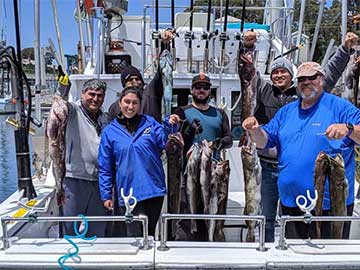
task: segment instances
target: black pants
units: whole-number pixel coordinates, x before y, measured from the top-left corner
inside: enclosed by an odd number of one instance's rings
[[[165,197],[161,196],[152,198],[142,201],[138,202],[132,213],[134,216],[142,214],[148,216],[148,231],[150,236],[155,236],[155,231],[157,222],[160,216],[164,198]],[[142,223],[138,221],[134,221],[130,223],[126,223],[126,237],[139,237],[143,236],[142,227]],[[125,215],[126,209],[123,205],[118,209],[120,215]],[[116,228],[114,231],[122,235]],[[116,224],[120,224],[117,221]]]
[[[301,222],[287,222],[285,234],[286,238],[293,239],[301,239],[316,238],[316,231],[315,222],[308,224]],[[296,207],[292,208],[291,207],[287,207],[281,204],[282,215],[301,216],[305,213],[300,210],[300,209]],[[321,222],[321,239],[331,239],[330,222]],[[348,221],[344,223],[342,239],[349,239],[351,223],[352,222]],[[347,206],[347,216],[352,216],[354,204],[352,204]],[[323,216],[330,216],[330,210],[323,211]]]

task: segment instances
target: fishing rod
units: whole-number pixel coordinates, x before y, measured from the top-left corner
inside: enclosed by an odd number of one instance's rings
[[[228,11],[229,7],[229,0],[226,0],[225,5],[224,21],[223,32],[221,33],[220,34],[219,38],[222,44],[221,51],[220,59],[221,67],[223,68],[225,64],[225,52],[226,54],[225,48],[226,42],[229,38],[227,32]]]
[[[15,62],[16,71],[17,71],[15,75],[17,84],[16,95],[17,102],[16,105],[16,117],[18,121],[18,128],[14,131],[15,139],[16,156],[18,179],[18,190],[24,190],[24,197],[27,197],[29,200],[37,196],[32,181],[30,166],[30,156],[28,138],[28,132],[30,127],[31,107],[31,91],[28,96],[29,104],[28,114],[26,118],[24,102],[23,77],[24,73],[22,69],[21,56],[20,30],[18,8],[18,0],[13,0],[14,13],[17,51],[17,62],[16,60],[15,53],[12,54]]]
[[[240,32],[236,37],[239,41],[239,43],[237,55],[237,62],[238,74],[240,71],[240,66],[241,64],[240,57],[244,52],[243,34],[244,28],[245,19],[246,11],[246,0],[243,0],[242,10],[242,14],[240,28]]]
[[[206,73],[208,72],[209,66],[209,41],[211,37],[210,34],[211,13],[211,0],[208,0],[207,20],[207,23],[206,32],[203,33],[202,38],[202,39],[206,40],[204,52],[203,72]]]
[[[176,56],[176,51],[175,42],[175,38],[173,38],[171,44],[171,52],[173,59],[173,71],[177,70],[176,69],[176,61],[177,63]],[[175,23],[175,0],[171,0],[171,17],[172,29],[176,34]]]
[[[297,45],[291,49],[287,51],[281,55],[276,56],[274,59],[275,60],[279,58],[284,57],[289,54],[300,49],[305,45],[302,44],[298,44],[300,45]]]
[[[189,27],[189,31],[186,32],[184,36],[185,41],[189,42],[188,43],[187,54],[187,68],[188,72],[192,72],[192,40],[194,39],[194,35],[192,31],[193,25],[193,0],[190,0],[190,18]]]
[[[159,41],[160,37],[159,28],[159,1],[157,0],[155,0],[155,31],[152,32],[152,38],[154,41],[154,45],[155,49],[154,50],[153,57],[155,57],[155,72],[156,72],[159,65],[159,60],[160,48]]]

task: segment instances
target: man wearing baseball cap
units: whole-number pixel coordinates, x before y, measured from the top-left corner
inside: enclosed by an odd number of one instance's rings
[[[345,178],[342,183],[337,183],[335,192],[330,191],[328,186],[325,187],[324,198],[322,206],[322,215],[332,215],[335,206],[340,209],[344,206],[342,215],[352,215],[354,203],[354,188],[355,156],[354,145],[360,143],[360,110],[348,101],[326,92],[324,87],[326,72],[320,65],[314,62],[307,62],[300,65],[297,72],[298,90],[300,94],[300,98],[280,109],[266,125],[261,126],[255,117],[250,117],[244,120],[243,125],[259,148],[277,147],[280,151],[279,156],[279,171],[278,184],[282,214],[295,216],[304,215],[297,205],[296,198],[300,195],[306,196],[309,190],[312,198],[315,198],[314,183],[314,167],[319,153],[323,152],[334,158],[336,154],[340,154],[344,162]],[[312,238],[349,238],[350,222],[345,222],[343,231],[333,232],[328,223],[321,223],[320,234],[316,232],[314,223],[308,224],[301,222],[291,222],[286,227],[286,237],[303,239]],[[335,196],[345,196],[335,202],[330,200]],[[343,194],[337,187],[343,186]],[[348,184],[348,193],[344,192]],[[346,201],[342,207],[341,200]]]
[[[257,106],[255,110],[254,115],[260,125],[267,124],[274,116],[277,111],[283,106],[298,99],[298,95],[297,90],[294,84],[294,66],[287,58],[281,57],[274,60],[271,64],[271,71],[270,75],[271,83],[267,82],[260,77],[259,73],[254,72],[257,77],[257,98],[256,102]],[[274,228],[276,217],[278,201],[279,197],[277,181],[279,172],[278,167],[278,156],[276,147],[271,149],[259,150],[258,153],[262,167],[262,184],[261,188],[262,202],[262,213],[266,218],[266,229],[265,238],[266,242],[274,242]],[[326,91],[331,91],[342,74],[350,58],[349,51],[358,38],[354,33],[347,33],[344,44],[338,48],[335,54],[330,60],[325,67],[326,72],[319,69],[319,73],[323,74],[324,84]],[[249,50],[254,50],[256,38],[255,32],[249,31],[245,33],[244,42],[245,47]]]
[[[216,159],[220,159],[220,150],[232,147],[232,137],[228,118],[224,110],[211,106],[208,102],[211,95],[211,87],[212,85],[209,77],[205,73],[201,73],[193,77],[192,84],[190,92],[192,96],[192,103],[178,108],[175,112],[184,122],[182,130],[182,134],[184,141],[184,160],[187,160],[186,155],[191,146],[195,143],[202,143],[203,139],[213,143],[215,148],[213,156]],[[189,240],[204,241],[208,239],[208,235],[205,223],[204,221],[196,221],[197,227],[197,232],[191,233],[189,220],[180,220],[178,223],[176,232],[175,240]],[[182,188],[180,197],[181,205],[186,205],[187,203],[185,190]],[[226,239],[217,239],[215,235],[215,241],[223,241]],[[181,209],[182,213],[185,213],[187,209]],[[200,212],[197,214],[201,214],[204,212]],[[182,168],[185,169],[186,165]]]

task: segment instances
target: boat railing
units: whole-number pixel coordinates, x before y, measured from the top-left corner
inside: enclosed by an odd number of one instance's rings
[[[161,221],[160,232],[160,245],[158,248],[159,251],[164,251],[169,250],[169,247],[166,245],[168,232],[168,221],[171,220],[185,219],[190,220],[230,220],[247,221],[245,220],[254,221],[259,221],[260,232],[259,237],[259,245],[257,250],[262,252],[266,251],[265,244],[265,226],[266,220],[265,216],[259,215],[252,216],[246,215],[219,215],[197,214],[171,214],[165,213],[161,215],[160,223]]]
[[[10,247],[9,237],[8,233],[7,226],[9,222],[37,223],[54,222],[79,222],[83,221],[83,217],[78,216],[56,217],[38,217],[34,215],[31,215],[27,217],[1,217],[1,225],[3,234],[2,239],[3,244],[1,248],[3,251]],[[136,216],[132,216],[130,221],[139,221],[142,223],[143,233],[143,241],[139,243],[139,248],[145,249],[145,250],[150,248],[149,244],[148,225],[148,217],[144,215],[140,215]],[[129,222],[129,216],[86,216],[86,221],[93,222],[97,222],[122,221]]]
[[[360,221],[360,217],[358,216],[314,216],[310,215],[296,216],[291,216],[285,215],[287,216],[281,216],[280,219],[280,233],[279,240],[277,248],[281,250],[287,250],[288,246],[286,242],[285,234],[286,224],[288,222],[301,221],[307,224],[310,224],[311,222],[320,221],[333,221],[337,222],[352,221]]]

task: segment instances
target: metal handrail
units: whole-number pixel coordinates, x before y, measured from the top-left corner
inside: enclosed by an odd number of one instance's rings
[[[3,245],[2,250],[6,250],[10,246],[8,238],[9,238],[7,228],[7,224],[10,222],[28,222],[32,223],[39,222],[49,222],[49,221],[53,222],[57,221],[58,222],[66,222],[83,221],[82,217],[75,216],[59,217],[35,217],[32,216],[28,217],[23,217],[19,218],[9,217],[1,217],[1,224],[3,233],[2,240]],[[140,242],[140,248],[149,249],[148,221],[148,217],[144,215],[139,215],[137,216],[133,216],[132,219],[134,221],[138,221],[142,222],[143,230],[143,241],[142,246]],[[92,221],[98,222],[99,221],[128,221],[130,217],[122,216],[87,216],[86,220],[91,222]]]
[[[281,230],[277,249],[278,248],[282,250],[287,250],[287,245],[286,241],[285,234],[286,223],[290,221],[301,221],[307,224],[310,224],[311,222],[318,221],[360,221],[360,217],[350,216],[314,216],[310,215],[298,216],[290,216],[286,215],[288,216],[281,216],[280,219],[280,230]]]
[[[169,214],[165,213],[161,215],[160,240],[160,245],[158,250],[163,251],[169,250],[169,247],[166,246],[168,230],[168,223],[167,225],[168,220],[184,219],[191,220],[195,219],[208,220],[239,220],[246,221],[244,220],[260,221],[260,227],[259,246],[256,250],[262,251],[266,251],[265,244],[265,226],[266,220],[265,216],[259,215],[254,216],[242,215],[217,215],[195,214]]]

